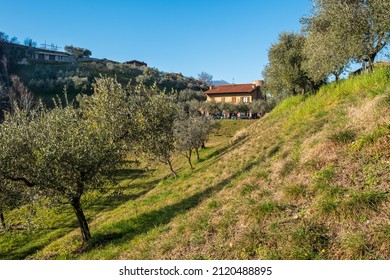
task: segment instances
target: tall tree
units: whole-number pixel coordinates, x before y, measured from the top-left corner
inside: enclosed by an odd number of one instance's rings
[[[351,49],[344,46],[346,38],[339,37],[332,30],[334,27],[331,19],[324,17],[321,15],[316,15],[310,18],[304,18],[300,21],[304,25],[303,30],[307,36],[303,51],[306,58],[303,62],[303,68],[308,74],[308,75],[313,81],[320,82],[327,79],[329,75],[333,74],[337,82],[340,76],[348,66],[351,56]]]
[[[192,170],[193,169],[192,160],[191,161],[192,156],[192,152],[195,147],[194,142],[195,138],[194,129],[193,124],[194,126],[193,118],[187,116],[186,112],[182,112],[181,116],[177,118],[174,124],[174,134],[176,145],[177,151],[187,158],[189,164]]]
[[[130,112],[128,108],[135,108],[127,103],[127,95],[120,85],[114,79],[102,78],[96,81],[93,95],[81,97],[79,108],[71,104],[63,106],[59,104],[53,109],[49,110],[42,108],[32,111],[16,108],[12,115],[8,114],[4,122],[0,127],[0,176],[11,181],[22,182],[29,187],[36,187],[46,196],[50,199],[70,204],[74,210],[81,232],[83,241],[87,242],[91,236],[88,224],[82,208],[81,198],[89,190],[102,187],[107,179],[107,172],[120,163],[125,153],[127,136],[131,135],[128,129]]]
[[[280,34],[278,43],[272,45],[268,53],[269,63],[265,68],[263,72],[265,82],[266,90],[273,95],[285,95],[303,93],[313,88],[314,84],[303,69],[302,64],[305,58],[303,53],[303,49],[306,39],[302,34],[290,33],[285,32]]]
[[[11,43],[18,44],[19,44],[18,38],[15,36],[13,36],[10,40],[9,42]]]
[[[156,86],[150,88],[142,87],[134,92],[139,97],[138,109],[133,117],[140,119],[140,125],[136,127],[134,133],[136,136],[135,144],[137,153],[149,160],[157,160],[167,165],[176,179],[177,174],[173,166],[172,161],[174,154],[176,151],[174,129],[174,123],[177,116],[177,105],[174,101],[173,97],[166,95],[164,91],[158,90]]]
[[[198,79],[202,82],[207,85],[211,85],[212,83],[213,77],[212,75],[205,72],[200,72],[202,73],[198,74]]]
[[[310,30],[318,31],[318,24],[323,25],[324,32],[330,43],[328,45],[328,53],[336,52],[338,56],[359,62],[368,63],[369,69],[372,69],[374,61],[377,55],[385,46],[389,44],[390,36],[390,16],[389,18],[390,2],[387,0],[313,0],[314,3],[312,15],[307,21]]]
[[[8,210],[11,210],[25,203],[27,203],[30,191],[24,186],[8,180],[0,176],[0,224],[3,229],[7,229],[7,225],[4,212]]]
[[[90,57],[92,54],[92,52],[88,49],[77,47],[76,47],[72,45],[68,46],[65,46],[64,48],[65,52],[69,53],[70,54],[74,57],[76,64],[80,58],[85,57]]]
[[[37,43],[30,38],[28,37],[26,38],[25,38],[24,42],[23,42],[25,46],[32,47],[37,47]]]
[[[5,33],[0,31],[0,42],[8,42],[9,38],[9,37],[10,36]]]
[[[179,110],[178,116],[174,123],[174,132],[176,147],[177,151],[187,158],[189,164],[192,170],[193,169],[192,160],[192,154],[194,150],[198,160],[200,159],[199,154],[199,149],[204,146],[204,144],[213,128],[216,127],[216,122],[208,119],[203,116],[191,115],[184,110]]]

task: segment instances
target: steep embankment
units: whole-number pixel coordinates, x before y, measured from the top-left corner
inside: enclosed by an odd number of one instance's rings
[[[373,74],[356,77],[323,87],[316,95],[293,97],[285,100],[270,113],[239,132],[227,142],[221,142],[221,136],[213,138],[206,149],[201,151],[201,158],[192,172],[181,159],[175,163],[180,175],[178,180],[169,178],[165,168],[149,171],[130,169],[116,171],[119,179],[123,180],[120,187],[103,195],[91,194],[85,202],[93,236],[91,244],[82,247],[76,221],[70,209],[65,206],[55,211],[42,207],[37,210],[40,220],[33,234],[7,233],[0,237],[1,244],[8,244],[0,251],[2,258],[70,258],[93,259],[358,259],[390,259],[390,199],[390,69],[376,69]],[[229,126],[238,122],[225,122],[222,131],[230,133]],[[15,213],[8,213],[9,217],[20,217]]]
[[[390,259],[390,205],[389,201],[390,179],[390,69],[378,69],[374,74],[361,76],[324,87],[315,95],[307,97],[300,96],[287,99],[265,117],[237,135],[233,140],[231,150],[227,153],[219,155],[219,159],[205,169],[189,188],[208,186],[212,189],[212,194],[202,200],[197,207],[172,220],[168,229],[155,238],[146,238],[134,247],[119,254],[119,258],[242,259],[260,258],[273,259]]]

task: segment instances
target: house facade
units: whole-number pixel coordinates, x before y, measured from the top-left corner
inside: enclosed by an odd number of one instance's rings
[[[249,103],[255,100],[260,99],[264,99],[261,89],[263,85],[263,81],[259,80],[256,80],[249,84],[234,84],[215,86],[211,86],[208,90],[203,93],[207,95],[207,101],[211,102],[232,103]]]
[[[43,49],[36,48],[32,48],[31,52],[32,52],[31,58],[35,60],[47,61],[58,62],[73,62],[75,58],[71,55],[65,52]]]

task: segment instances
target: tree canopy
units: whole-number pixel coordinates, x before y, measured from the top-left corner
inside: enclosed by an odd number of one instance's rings
[[[212,83],[213,77],[212,75],[205,72],[200,72],[202,73],[198,74],[198,79],[203,82],[203,83],[207,85],[211,85]]]
[[[65,52],[69,53],[70,54],[74,57],[75,61],[76,62],[77,62],[79,58],[85,57],[89,57],[93,54],[92,53],[89,49],[82,48],[80,47],[76,47],[72,45],[68,46],[65,46],[64,48]]]
[[[272,45],[268,53],[269,63],[265,68],[263,72],[264,78],[265,78],[266,90],[274,95],[288,95],[290,94],[295,95],[311,89],[314,85],[304,70],[302,66],[304,59],[303,49],[306,39],[304,35],[295,33],[290,33],[286,32],[279,35],[279,39],[278,42]]]
[[[106,173],[120,163],[126,151],[128,131],[132,119],[128,117],[128,108],[135,108],[128,105],[127,96],[117,82],[109,78],[104,78],[96,80],[94,96],[80,96],[80,105],[64,104],[57,103],[54,109],[48,109],[41,107],[36,110],[26,110],[16,107],[12,114],[7,114],[5,120],[0,126],[0,176],[11,181],[24,183],[27,187],[35,187],[39,189],[41,194],[56,202],[68,203],[72,206],[76,214],[84,241],[88,241],[91,237],[81,204],[81,198],[85,192],[92,189],[101,188],[107,178]]]
[[[336,74],[341,72],[350,61],[368,63],[369,69],[372,69],[374,61],[378,53],[389,43],[390,35],[390,19],[388,11],[390,10],[390,2],[386,0],[313,0],[313,7],[311,16],[302,20],[305,29],[308,33],[308,43],[305,49],[310,61],[307,66],[311,71],[312,75],[316,75],[314,68],[318,68],[320,73],[325,75],[331,73]],[[317,61],[314,61],[317,54]]]

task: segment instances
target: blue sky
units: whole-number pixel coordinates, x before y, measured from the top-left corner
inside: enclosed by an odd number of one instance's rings
[[[166,72],[176,72],[195,77],[202,71],[212,74],[215,80],[223,79],[229,82],[244,83],[261,78],[261,72],[267,62],[267,51],[277,40],[279,33],[286,31],[300,31],[299,19],[309,13],[311,2],[307,0],[238,0],[234,1],[226,0],[111,0],[107,1],[97,0],[93,1],[69,0],[46,1],[42,0],[27,1],[21,0],[0,0],[1,13],[0,22],[0,31],[7,33],[11,37],[16,35],[21,43],[28,36],[38,43],[53,43],[62,47],[70,44],[90,49],[93,57],[106,58],[122,62],[135,59],[145,61],[150,66]]]

